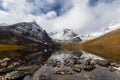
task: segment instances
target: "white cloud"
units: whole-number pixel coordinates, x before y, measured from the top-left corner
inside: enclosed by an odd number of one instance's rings
[[[88,21],[90,22],[85,26],[87,27],[83,29],[86,29],[86,32],[91,31],[98,31],[103,29],[107,26],[112,22],[115,21],[120,18],[120,4],[119,6],[120,2],[119,0],[114,0],[113,3],[109,3],[109,4],[104,2],[104,0],[102,3],[102,0],[100,0],[97,6],[95,7],[88,8],[90,9],[90,12],[93,17],[94,18],[90,20],[92,21]],[[89,27],[87,26],[89,23]]]
[[[26,2],[28,1],[24,0],[16,0],[18,1],[14,0],[3,0],[3,7],[8,10],[10,10],[8,11],[14,14],[25,14],[31,12],[33,6],[30,4]]]
[[[73,29],[78,32],[79,32],[80,29],[84,26],[85,26],[86,23],[92,18],[91,14],[87,14],[90,13],[88,9],[87,11],[87,6],[83,3],[85,3],[85,1],[81,1],[81,2],[77,0],[76,0],[73,2],[73,6],[74,6],[72,9],[62,16],[58,17],[54,22],[53,20],[54,24],[54,25],[57,31],[58,28],[59,30],[63,28],[69,28]]]
[[[98,31],[102,29],[107,25],[113,21],[119,18],[120,18],[120,1],[118,0],[114,0],[114,2],[110,3],[105,3],[104,1],[100,1],[97,5],[92,7],[88,5],[88,1],[90,0],[67,0],[62,3],[64,3],[61,10],[63,11],[66,10],[68,11],[59,16],[57,16],[57,12],[54,10],[48,11],[48,12],[44,14],[39,11],[39,8],[49,9],[51,7],[49,6],[53,6],[52,4],[55,4],[56,2],[56,0],[35,0],[34,4],[32,3],[30,3],[26,0],[3,0],[3,4],[2,4],[5,11],[4,10],[0,10],[0,23],[5,23],[10,24],[18,22],[27,21],[27,22],[30,21],[36,20],[41,26],[49,32],[54,31],[58,31],[63,29],[64,28],[71,28],[78,33],[85,33],[94,31]],[[34,15],[30,13],[35,11],[36,9],[38,13],[42,13],[38,15]],[[70,5],[74,6],[68,10],[69,6]],[[50,4],[52,5],[47,6],[49,4]]]

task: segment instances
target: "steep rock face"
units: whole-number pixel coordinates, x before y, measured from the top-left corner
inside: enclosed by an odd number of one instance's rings
[[[52,33],[54,32],[49,33],[49,35],[55,42],[62,43],[74,43],[81,42],[82,41],[80,37],[74,32],[73,31],[72,29],[63,29],[63,31],[59,32]]]
[[[19,23],[11,25],[4,26],[0,26],[0,43],[4,44],[17,45],[24,46],[28,48],[32,48],[36,47],[40,49],[42,49],[46,47],[48,47],[46,46],[52,44],[52,39],[48,36],[47,32],[40,27],[36,22],[21,22],[23,23]]]
[[[52,41],[52,39],[48,36],[47,32],[40,27],[36,22],[21,22],[23,23],[19,23],[11,25],[5,26],[1,26],[0,29],[4,31],[9,31],[13,33],[26,38],[32,40],[36,42],[47,43],[51,43]]]

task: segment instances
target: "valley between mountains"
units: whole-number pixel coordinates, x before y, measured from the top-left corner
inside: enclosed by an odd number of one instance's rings
[[[118,53],[120,50],[120,44],[119,46],[120,40],[120,30],[119,28],[114,30],[110,29],[111,27],[106,28],[104,32],[101,33],[101,32],[94,38],[93,37],[89,35],[88,37],[92,37],[90,38],[92,39],[84,40],[84,35],[80,37],[71,29],[64,29],[63,31],[57,32],[52,32],[48,33],[44,30],[34,21],[32,22],[27,22],[17,23],[12,25],[8,25],[0,26],[0,51],[11,50],[21,49],[25,49],[32,50],[30,49],[37,51],[35,50],[40,50],[48,48],[52,48],[69,49],[80,49],[84,51],[98,55],[103,57],[116,59],[119,60],[120,60],[120,54]],[[111,26],[119,26],[118,22],[117,24]],[[83,37],[83,41],[82,39]]]

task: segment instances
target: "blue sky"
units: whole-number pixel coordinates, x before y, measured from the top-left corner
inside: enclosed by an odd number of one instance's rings
[[[0,23],[13,24],[19,22],[25,22],[25,21],[29,22],[35,20],[36,20],[39,25],[43,28],[49,32],[54,31],[59,31],[65,28],[70,28],[72,29],[79,34],[94,32],[102,30],[112,22],[120,19],[120,0],[0,0]]]
[[[98,1],[102,1],[108,4],[113,2],[115,0],[89,0],[89,5],[92,6],[98,6],[96,5],[100,2]]]
[[[60,16],[66,12],[70,9],[72,8],[72,4],[70,4],[66,6],[66,3],[70,1],[68,0],[63,0],[65,1],[59,0],[53,0],[56,2],[51,2],[51,3],[47,1],[49,0],[39,0],[36,4],[36,0],[27,0],[28,2],[34,4],[32,5],[36,6],[34,11],[31,13],[34,15],[38,15],[42,13],[45,14],[49,12],[50,11],[55,11],[58,17],[59,16]],[[66,7],[66,9],[63,9],[63,7]],[[41,4],[44,6],[39,5]]]

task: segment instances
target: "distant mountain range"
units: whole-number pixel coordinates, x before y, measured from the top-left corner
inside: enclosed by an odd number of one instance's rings
[[[44,48],[45,46],[49,46],[55,43],[59,43],[60,44],[64,43],[64,44],[68,43],[66,44],[73,43],[81,43],[81,41],[85,41],[88,40],[93,39],[100,36],[105,34],[108,33],[108,32],[116,29],[119,28],[120,24],[120,22],[118,22],[118,21],[111,24],[107,27],[103,30],[105,31],[93,33],[87,34],[81,35],[83,36],[79,36],[71,29],[63,29],[62,31],[56,32],[52,32],[48,33],[43,29],[34,21],[32,22],[23,22],[10,25],[5,24],[1,24],[0,27],[0,44],[2,44],[17,45],[29,47],[34,48],[32,47]]]

